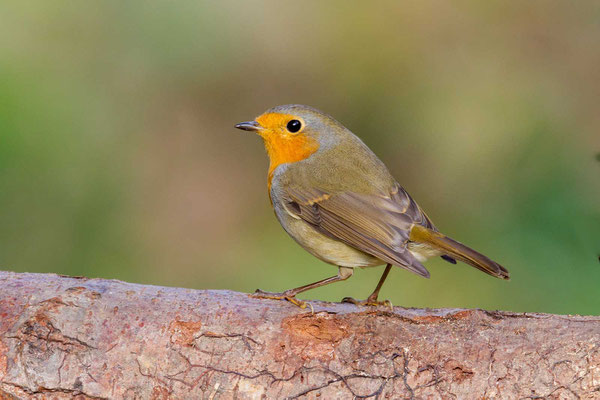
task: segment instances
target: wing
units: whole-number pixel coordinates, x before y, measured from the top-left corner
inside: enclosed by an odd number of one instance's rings
[[[284,196],[287,210],[308,223],[322,233],[378,258],[385,262],[405,268],[422,276],[429,277],[429,273],[425,268],[406,248],[411,228],[416,223],[435,230],[431,222],[414,201],[400,186],[396,185],[390,194],[370,195],[348,192],[343,192],[332,194],[319,189],[287,188]]]

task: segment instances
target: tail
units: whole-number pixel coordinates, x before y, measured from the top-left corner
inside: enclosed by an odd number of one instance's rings
[[[409,240],[414,242],[426,244],[446,255],[468,264],[492,276],[508,280],[509,278],[509,272],[503,267],[482,254],[438,232],[429,229],[420,225],[414,225],[411,230]]]

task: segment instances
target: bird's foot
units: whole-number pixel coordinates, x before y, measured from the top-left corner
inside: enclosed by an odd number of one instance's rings
[[[311,304],[296,298],[295,295],[292,295],[287,291],[276,293],[271,292],[267,292],[257,289],[252,296],[256,298],[268,299],[281,300],[286,300],[300,308],[304,310],[307,306],[311,308],[312,313],[314,313],[314,309]]]
[[[350,303],[354,304],[358,306],[368,306],[375,307],[384,306],[389,307],[393,312],[393,307],[392,303],[388,300],[380,301],[377,300],[377,297],[370,297],[364,300],[357,300],[351,297],[346,297],[342,299],[342,303]]]

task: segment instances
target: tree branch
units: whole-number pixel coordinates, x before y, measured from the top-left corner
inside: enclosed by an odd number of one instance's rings
[[[158,399],[305,398],[397,398],[466,399],[517,398],[600,399],[600,318],[451,309],[427,310],[398,308],[369,309],[347,304],[313,302],[315,314],[282,301],[260,300],[241,293],[146,286],[111,280],[77,278],[52,275],[0,272],[0,398]]]

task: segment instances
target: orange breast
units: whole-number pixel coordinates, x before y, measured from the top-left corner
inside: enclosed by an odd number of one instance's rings
[[[276,113],[270,113],[257,118],[257,122],[267,129],[260,133],[264,140],[265,147],[270,160],[270,164],[268,174],[268,187],[270,196],[271,183],[274,170],[281,164],[297,162],[307,158],[319,149],[319,144],[317,140],[302,133],[292,134],[285,130],[285,124],[294,116]]]
[[[265,138],[265,147],[269,156],[270,164],[268,174],[268,188],[270,196],[271,183],[274,170],[281,164],[297,162],[305,159],[317,151],[319,146],[317,141],[302,134],[298,134],[292,138]]]

